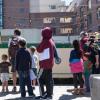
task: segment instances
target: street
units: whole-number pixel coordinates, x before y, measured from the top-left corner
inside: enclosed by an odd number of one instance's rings
[[[67,90],[67,89],[71,89],[74,87],[70,86],[54,86],[54,92],[53,99],[51,100],[82,100],[80,99],[85,100],[91,100],[90,95],[89,93],[84,93],[86,94],[81,96],[77,95],[73,95],[72,93],[68,93]],[[28,93],[26,97],[27,98],[20,98],[20,93],[19,92],[15,93],[12,93],[11,91],[13,87],[11,86],[9,86],[9,91],[11,92],[7,93],[0,93],[0,100],[36,100],[32,97],[28,97]],[[37,85],[36,88],[34,91],[34,92],[36,95],[37,97],[39,94],[39,89]],[[17,86],[17,90],[19,90],[19,86]],[[0,85],[0,89],[1,91],[1,87]]]

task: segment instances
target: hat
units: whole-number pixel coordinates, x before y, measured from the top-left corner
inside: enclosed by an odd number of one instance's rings
[[[34,46],[30,46],[30,49],[32,49],[36,50],[36,47]]]
[[[83,30],[80,34],[80,37],[87,36],[88,36],[88,33],[84,31]]]

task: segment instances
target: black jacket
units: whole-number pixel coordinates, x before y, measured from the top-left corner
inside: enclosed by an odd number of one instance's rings
[[[27,49],[26,51],[26,48],[20,48],[17,53],[16,56],[16,70],[19,71],[28,71],[31,67],[31,66],[32,63],[30,54]]]

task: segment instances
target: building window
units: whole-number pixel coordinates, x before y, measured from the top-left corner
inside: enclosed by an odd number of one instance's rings
[[[28,22],[27,19],[20,19],[16,21],[16,25],[22,27],[24,27],[28,26]]]
[[[100,8],[98,8],[97,11],[97,19],[100,19]]]
[[[53,35],[56,35],[56,28],[52,28],[52,31]]]
[[[52,9],[56,9],[56,5],[49,5],[49,8]]]
[[[20,13],[24,13],[25,11],[25,9],[24,8],[20,8],[19,11]]]
[[[91,13],[87,16],[87,20],[88,26],[92,24],[92,14]]]
[[[98,26],[98,31],[100,31],[100,26]]]
[[[92,4],[91,0],[89,0],[88,3],[88,9],[91,9],[92,8]]]
[[[20,2],[24,2],[24,0],[19,0]]]

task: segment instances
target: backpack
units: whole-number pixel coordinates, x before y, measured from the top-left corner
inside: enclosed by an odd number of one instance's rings
[[[18,43],[19,39],[16,37],[12,37],[8,50],[9,55],[11,58],[15,58],[16,54],[17,50],[18,52],[19,47]]]

